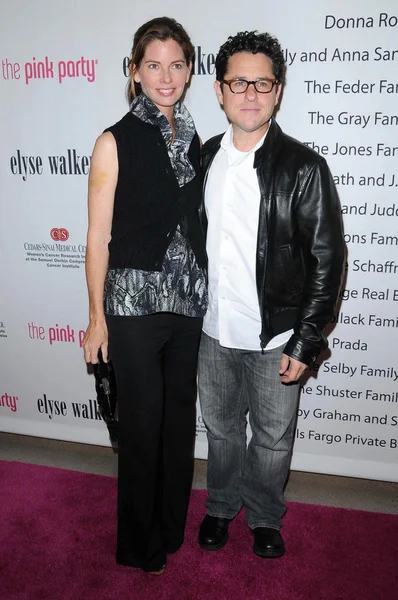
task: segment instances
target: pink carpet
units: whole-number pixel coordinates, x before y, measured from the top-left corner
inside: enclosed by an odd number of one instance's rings
[[[287,551],[285,556],[276,560],[263,560],[252,553],[252,538],[242,514],[230,525],[230,542],[219,552],[207,552],[200,549],[196,541],[199,524],[204,514],[205,491],[193,491],[184,547],[176,554],[170,556],[166,572],[162,577],[155,577],[136,570],[118,566],[114,564],[116,479],[112,478],[13,462],[0,462],[0,600],[295,600],[388,600],[398,598],[398,516],[294,503],[289,503],[283,530]]]

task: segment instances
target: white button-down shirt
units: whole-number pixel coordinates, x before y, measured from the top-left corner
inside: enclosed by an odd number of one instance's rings
[[[208,175],[205,193],[205,207],[208,221],[207,240],[207,252],[209,260],[209,306],[204,321],[204,332],[219,341],[223,347],[252,350],[260,350],[261,319],[257,293],[255,272],[257,239],[260,203],[260,191],[256,171],[253,167],[255,151],[263,144],[266,134],[249,152],[242,152],[236,149],[233,143],[233,131],[231,125],[222,139],[220,149],[213,161]],[[292,334],[292,329],[273,338],[267,345],[266,351],[286,343]]]

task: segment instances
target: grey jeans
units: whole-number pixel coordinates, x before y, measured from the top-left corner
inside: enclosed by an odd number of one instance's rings
[[[241,350],[222,347],[218,341],[202,333],[199,355],[199,395],[202,414],[207,430],[209,452],[207,482],[209,495],[206,503],[208,515],[232,519],[245,505],[247,523],[251,529],[261,526],[280,529],[281,519],[286,509],[283,492],[290,465],[297,411],[299,392],[299,383],[287,385],[280,382],[279,370],[283,346],[266,352]],[[247,445],[247,411],[252,432],[252,437]]]

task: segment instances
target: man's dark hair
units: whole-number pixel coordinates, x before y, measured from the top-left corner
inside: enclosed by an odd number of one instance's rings
[[[246,32],[239,32],[234,36],[230,36],[226,42],[221,46],[217,55],[215,64],[216,72],[216,78],[219,82],[223,80],[228,69],[228,61],[230,57],[237,53],[244,52],[248,52],[253,54],[262,53],[270,59],[272,63],[273,73],[278,82],[284,83],[285,75],[285,62],[283,52],[280,44],[277,38],[267,33],[259,33],[256,31]]]

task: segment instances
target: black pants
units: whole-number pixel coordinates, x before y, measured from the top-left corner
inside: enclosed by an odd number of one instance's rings
[[[116,559],[119,564],[138,567],[148,571],[160,569],[167,561],[167,552],[175,552],[183,542],[185,525],[193,473],[196,414],[196,386],[197,356],[203,319],[187,317],[171,313],[158,313],[153,315],[134,317],[107,316],[109,339],[109,352],[114,366],[118,392],[118,413],[120,427],[118,481],[118,526]]]

